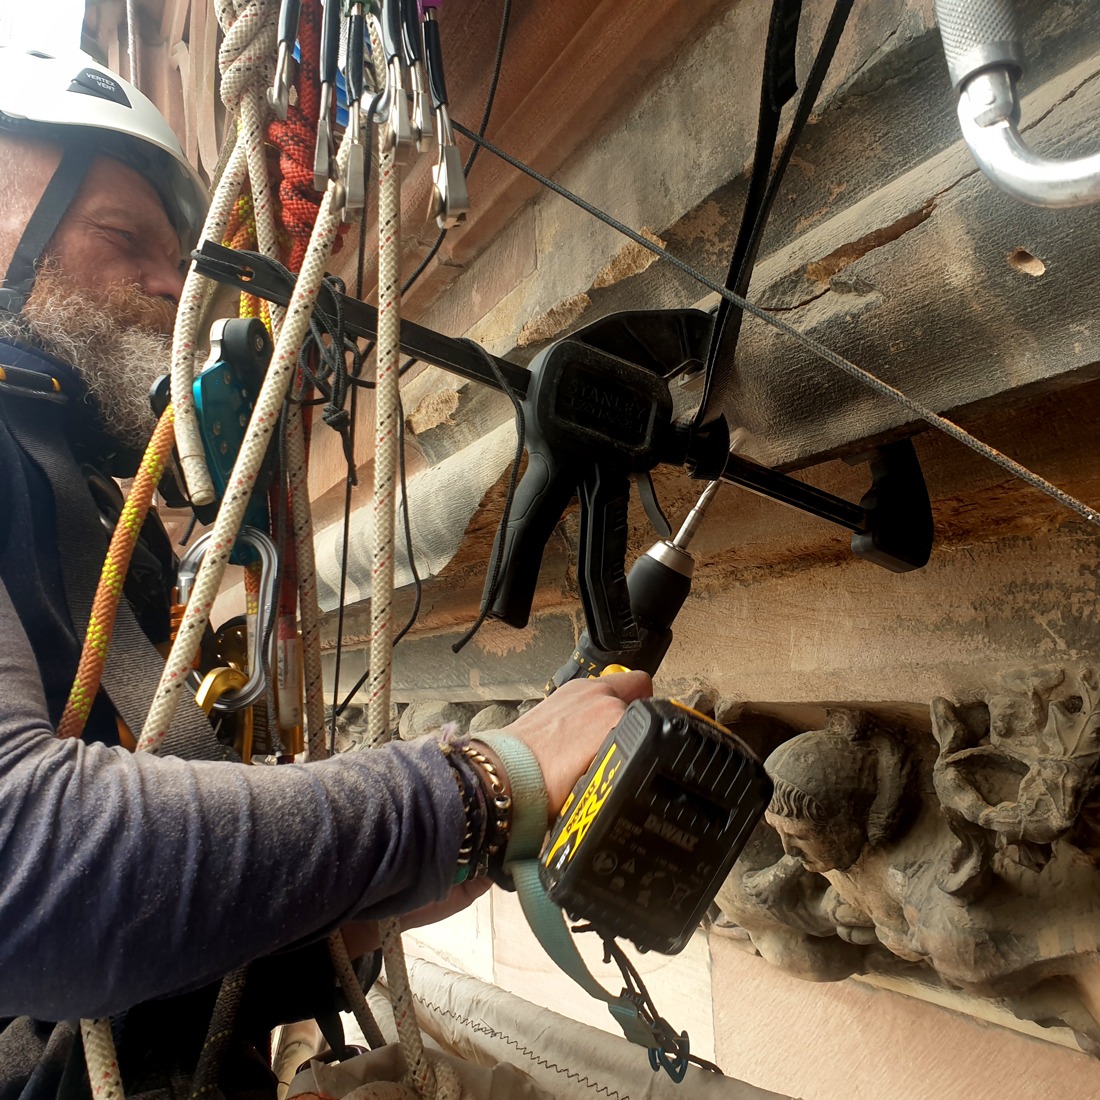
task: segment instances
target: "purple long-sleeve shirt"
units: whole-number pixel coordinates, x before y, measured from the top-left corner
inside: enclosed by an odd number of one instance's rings
[[[255,958],[330,931],[349,919],[385,917],[407,912],[445,896],[453,879],[463,827],[463,808],[450,767],[434,742],[400,743],[311,765],[255,767],[155,757],[56,737],[49,723],[34,656],[7,592],[0,585],[0,1017],[26,1015],[49,1020],[109,1015],[151,998],[203,985]]]

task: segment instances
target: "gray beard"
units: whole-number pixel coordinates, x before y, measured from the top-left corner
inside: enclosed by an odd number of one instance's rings
[[[156,379],[170,371],[172,337],[138,326],[149,321],[137,320],[112,306],[110,299],[99,299],[69,281],[40,277],[20,316],[0,315],[0,335],[34,347],[71,366],[83,380],[96,404],[103,429],[117,442],[132,449],[144,448],[156,423],[149,402],[149,392]],[[123,296],[134,288],[122,288]],[[168,303],[156,303],[167,308]]]

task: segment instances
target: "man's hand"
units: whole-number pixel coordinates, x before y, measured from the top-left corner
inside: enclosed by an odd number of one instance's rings
[[[566,799],[578,780],[588,768],[605,737],[620,719],[629,702],[652,695],[652,682],[648,673],[636,671],[610,675],[591,680],[577,680],[568,682],[506,728],[507,734],[525,742],[534,754],[542,771],[548,798],[549,822],[555,821]]]
[[[618,723],[629,702],[652,695],[651,677],[643,672],[627,672],[586,680],[571,681],[508,726],[506,732],[527,744],[534,754],[542,772],[548,795],[549,825],[555,821],[566,798],[588,767],[606,736]],[[444,899],[401,918],[402,928],[408,929],[440,920],[460,911],[491,886],[489,879],[471,879],[453,888]],[[343,927],[342,932],[351,957],[356,958],[377,947],[379,940],[376,922],[351,922]]]

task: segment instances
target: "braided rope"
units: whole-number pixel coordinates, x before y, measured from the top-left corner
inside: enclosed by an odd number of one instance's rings
[[[266,90],[271,82],[274,55],[277,38],[276,18],[278,6],[273,0],[215,0],[215,12],[225,35],[219,50],[219,67],[222,73],[221,96],[227,108],[239,114],[240,126],[238,141],[244,140],[252,198],[252,216],[255,222],[258,250],[267,255],[276,255],[276,231],[265,147],[266,116],[267,109]]]
[[[374,745],[389,739],[392,662],[394,558],[400,403],[399,386],[400,348],[400,179],[394,151],[383,128],[379,132],[379,199],[378,234],[379,306],[376,362],[373,516],[372,525],[371,622],[367,711],[368,736]],[[387,978],[393,1001],[394,1018],[407,1067],[405,1080],[422,1100],[437,1096],[441,1082],[426,1056],[410,988],[398,921],[392,919],[379,923]],[[377,58],[384,56],[372,22],[372,52]],[[457,1081],[451,1073],[444,1095],[458,1096]]]
[[[321,631],[313,527],[308,490],[308,470],[304,426],[300,415],[293,408],[287,418],[286,449],[285,453],[298,579],[299,616],[301,631],[306,723],[310,761],[323,759],[328,755],[321,647]]]
[[[238,8],[227,0],[218,0],[215,11],[226,35],[218,54],[222,73],[221,96],[228,110],[239,118],[234,147],[213,197],[202,235],[204,239],[222,240],[247,174],[251,173],[258,242],[274,244],[274,229],[263,144],[263,111],[265,83],[275,45],[277,5],[273,0],[252,0]],[[193,503],[201,505],[212,503],[215,496],[206,463],[191,390],[199,332],[208,280],[198,275],[192,265],[186,278],[177,314],[172,361],[172,395],[176,413],[176,437],[181,469]]]
[[[221,983],[210,1023],[192,1080],[191,1100],[202,1100],[207,1097],[220,1096],[217,1079],[219,1070],[234,1032],[239,1009],[245,992],[247,977],[247,967],[243,967],[225,976]]]
[[[365,1038],[372,1049],[378,1049],[385,1045],[385,1040],[367,1003],[360,983],[352,966],[343,937],[340,933],[336,932],[326,941],[333,967],[349,1005]]]
[[[176,444],[182,472],[192,501],[199,505],[211,504],[214,498],[213,486],[206,465],[204,449],[195,409],[192,389],[195,359],[199,348],[199,328],[209,300],[212,282],[199,274],[192,263],[187,273],[178,308],[173,343],[171,378],[171,392],[175,415]],[[201,238],[218,241],[223,239],[246,177],[247,167],[246,149],[238,133],[234,147],[212,199]]]
[[[99,689],[127,571],[143,525],[173,446],[173,410],[170,404],[159,420],[142,459],[139,469],[112,536],[100,576],[89,617],[89,622],[72,688],[57,728],[57,736],[75,738],[81,736]]]
[[[316,219],[320,198],[313,185],[313,159],[320,102],[319,51],[319,31],[321,19],[321,0],[306,0],[301,9],[299,24],[299,69],[297,102],[288,107],[286,120],[274,119],[269,123],[268,137],[279,149],[280,181],[278,191],[282,223],[291,238],[287,263],[292,271],[300,271],[311,229]]]
[[[201,565],[177,637],[164,670],[138,747],[158,748],[166,734],[182,692],[193,657],[207,622],[270,439],[279,422],[283,401],[297,365],[298,350],[307,330],[339,221],[331,186],[325,193],[304,264],[276,342],[272,360],[262,386],[213,529],[210,545]],[[347,163],[346,140],[338,153],[338,163]]]
[[[90,613],[88,627],[72,688],[57,729],[57,736],[75,738],[81,735],[99,689],[127,570],[173,444],[173,410],[170,404],[159,420],[111,538]],[[123,1100],[124,1094],[109,1019],[81,1020],[81,1029],[93,1100]]]
[[[94,1020],[80,1020],[80,1026],[93,1100],[125,1100],[109,1019],[99,1018]]]

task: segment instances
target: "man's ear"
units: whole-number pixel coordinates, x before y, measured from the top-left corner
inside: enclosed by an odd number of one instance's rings
[[[61,149],[56,143],[40,138],[13,134],[0,131],[0,195],[4,195],[0,207],[0,279],[5,275],[22,234],[46,187],[60,163]]]

